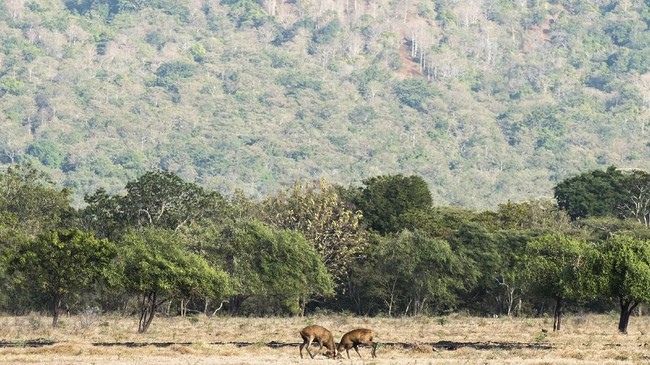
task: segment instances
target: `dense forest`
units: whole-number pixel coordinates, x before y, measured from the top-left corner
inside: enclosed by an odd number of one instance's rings
[[[3,167],[26,162],[46,172],[56,182],[72,190],[74,207],[84,206],[83,196],[102,189],[114,195],[128,182],[155,168],[169,171],[204,188],[229,195],[237,191],[259,200],[291,186],[294,181],[324,178],[338,184],[349,185],[374,176],[400,174],[421,176],[428,184],[434,204],[493,210],[502,202],[550,197],[556,183],[582,172],[614,165],[624,168],[650,168],[646,126],[649,120],[650,88],[650,5],[647,0],[469,0],[355,0],[335,1],[291,0],[4,0],[0,4],[0,161]]]
[[[176,315],[214,314],[257,316],[339,312],[359,315],[412,316],[465,312],[476,315],[554,315],[553,330],[560,330],[563,311],[620,312],[618,330],[626,333],[630,317],[650,298],[650,173],[617,169],[593,170],[563,180],[553,188],[555,199],[504,202],[495,210],[476,211],[463,208],[435,205],[426,181],[417,175],[380,175],[360,181],[358,187],[333,184],[325,180],[296,181],[291,188],[255,201],[238,192],[228,196],[184,180],[174,173],[153,169],[126,183],[119,195],[101,189],[86,197],[83,209],[72,206],[72,190],[58,187],[47,174],[29,165],[13,165],[0,176],[0,312],[20,315],[40,310],[51,314],[56,327],[62,313],[116,313],[139,317],[139,332],[146,332],[157,314]]]

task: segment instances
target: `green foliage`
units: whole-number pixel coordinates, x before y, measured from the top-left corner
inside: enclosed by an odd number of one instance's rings
[[[421,209],[411,210],[402,214],[400,220],[400,226],[413,231],[420,230],[427,232],[430,236],[447,240],[451,239],[455,233],[467,224],[481,222],[482,218],[474,211],[456,207],[432,207],[429,209]]]
[[[265,219],[276,228],[300,231],[320,255],[329,272],[338,283],[343,279],[352,261],[364,249],[365,241],[365,235],[361,226],[362,213],[358,211],[352,211],[340,197],[335,187],[328,184],[324,179],[319,182],[310,183],[296,182],[292,190],[272,197],[263,202],[263,211]]]
[[[595,297],[598,284],[598,275],[589,264],[590,258],[594,256],[593,246],[585,241],[576,240],[561,233],[552,233],[531,241],[527,246],[525,255],[521,263],[522,270],[528,292],[535,295],[550,297],[555,301],[553,330],[561,330],[561,318],[564,301]]]
[[[69,231],[53,231],[42,234],[36,238],[25,242],[19,247],[10,262],[10,271],[19,273],[23,279],[23,285],[36,296],[35,301],[46,303],[53,316],[53,326],[56,327],[60,311],[64,304],[70,306],[75,302],[75,297],[81,295],[87,290],[91,289],[92,285],[108,276],[109,265],[116,252],[116,247],[106,240],[98,240],[90,233],[77,230]]]
[[[404,314],[409,315],[417,315],[441,313],[454,309],[458,299],[458,292],[467,286],[462,263],[446,241],[433,239],[416,232],[405,231],[379,241],[371,250],[371,257],[363,266],[360,275],[366,282],[365,286],[369,296],[382,304],[379,310],[390,315]]]
[[[176,86],[176,84],[185,79],[191,78],[195,72],[195,68],[192,64],[182,61],[172,61],[161,64],[159,68],[156,71],[156,80],[155,85],[169,89],[171,89]]]
[[[317,92],[322,90],[322,82],[313,77],[294,71],[288,72],[281,75],[278,80],[278,83],[286,88],[287,95],[293,95],[297,96],[299,94],[298,91],[310,89]]]
[[[312,37],[312,41],[316,44],[327,44],[331,43],[335,40],[342,28],[341,22],[337,17],[326,24],[326,25],[316,30],[315,31]]]
[[[425,181],[419,176],[406,176],[399,175],[387,175],[369,178],[363,181],[364,187],[359,189],[358,194],[353,197],[353,202],[364,213],[364,221],[371,228],[381,233],[398,232],[404,227],[400,223],[401,216],[412,210],[429,209],[432,203],[431,194]]]
[[[357,106],[349,113],[348,118],[352,124],[367,125],[372,125],[374,120],[378,118],[378,115],[373,107],[369,106]]]
[[[621,171],[612,166],[605,171],[599,170],[594,170],[565,180],[559,183],[554,189],[554,194],[560,208],[566,211],[573,220],[588,217],[592,217],[615,216],[617,207],[620,202],[624,200],[624,195],[622,189],[622,184],[624,177]]]
[[[602,276],[600,281],[602,293],[609,298],[615,299],[619,302],[621,311],[618,329],[622,332],[626,333],[630,314],[640,303],[650,301],[650,241],[639,239],[626,235],[615,235],[604,243],[601,248],[602,255],[600,261],[595,264],[597,268],[602,270]]]
[[[0,212],[4,215],[14,218],[11,225],[29,235],[35,235],[66,225],[65,220],[73,214],[70,205],[71,190],[65,189],[58,190],[56,185],[52,183],[49,176],[30,165],[16,165],[9,168],[6,173],[0,175]]]
[[[305,305],[312,299],[332,296],[333,292],[333,281],[317,251],[305,239],[300,233],[286,230],[273,230],[263,224],[252,221],[245,221],[225,228],[220,238],[221,243],[217,250],[224,262],[224,266],[232,278],[234,292],[240,299],[240,307],[233,310],[259,314],[280,314],[285,313],[294,314],[303,313]]]
[[[110,196],[103,190],[99,190],[94,194],[86,197],[87,206],[82,213],[83,218],[88,226],[106,236],[115,237],[124,230],[133,227],[158,227],[177,230],[181,227],[190,225],[208,217],[215,217],[222,212],[225,207],[225,201],[218,192],[208,192],[194,183],[185,182],[175,174],[163,171],[149,171],[136,180],[126,183],[126,196]]]
[[[149,228],[138,232],[132,232],[126,235],[120,244],[119,250],[120,280],[125,289],[137,293],[156,292],[167,297],[178,297],[184,295],[207,295],[215,292],[227,295],[227,277],[224,273],[212,268],[199,256],[187,252],[186,247],[180,236],[176,235],[170,230],[159,228]]]
[[[518,203],[510,202],[499,204],[497,214],[498,226],[504,229],[534,229],[538,228],[558,231],[567,230],[570,226],[570,220],[566,212],[560,209],[555,202],[550,199],[541,199],[539,200],[531,200],[527,202]]]
[[[526,278],[527,290],[532,294],[554,298],[571,298],[575,299],[592,297],[594,287],[592,273],[588,271],[587,259],[593,246],[585,241],[578,240],[561,233],[550,233],[528,243],[522,263],[523,273]]]
[[[149,45],[155,46],[158,51],[162,50],[167,41],[166,37],[161,32],[157,31],[152,31],[146,35],[145,40]]]
[[[430,109],[429,105],[434,96],[438,95],[438,91],[424,79],[420,78],[408,78],[396,84],[394,88],[394,92],[401,102],[402,103],[421,112],[428,112]]]
[[[61,148],[56,142],[49,140],[43,140],[32,143],[28,146],[26,153],[38,159],[43,165],[56,168],[60,167],[62,165],[64,158],[64,152]]]
[[[189,52],[193,60],[200,63],[203,61],[207,53],[207,52],[204,46],[200,43],[196,43],[190,47]],[[189,77],[192,75],[188,76]]]
[[[202,256],[188,252],[186,243],[172,231],[164,228],[146,228],[138,232],[133,231],[126,235],[120,243],[116,268],[117,275],[113,276],[113,284],[121,287],[131,293],[139,295],[142,299],[140,309],[141,314],[139,328],[140,333],[146,332],[155,314],[156,309],[164,302],[172,298],[203,297],[218,295],[224,296],[229,293],[229,277],[224,271],[209,264]]]
[[[7,93],[17,96],[23,94],[25,87],[25,83],[13,77],[3,77],[0,81],[0,95]]]
[[[221,4],[228,6],[229,10],[228,15],[236,24],[240,28],[255,27],[261,25],[266,18],[266,16],[259,3],[253,0],[221,0]]]

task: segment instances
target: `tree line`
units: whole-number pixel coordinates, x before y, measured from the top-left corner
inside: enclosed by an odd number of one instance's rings
[[[121,193],[112,195],[101,189],[85,197],[85,206],[75,209],[71,203],[72,190],[58,187],[47,174],[27,164],[11,166],[0,178],[0,311],[18,316],[35,310],[49,312],[56,327],[61,314],[81,312],[88,308],[139,316],[138,332],[145,333],[158,313],[181,315],[195,313],[237,315],[304,315],[315,312],[346,312],[358,315],[417,316],[463,311],[477,315],[539,315],[553,312],[555,330],[560,330],[563,311],[620,311],[618,330],[626,333],[630,317],[639,306],[650,299],[650,176],[645,171],[616,169],[593,170],[562,181],[554,187],[554,198],[501,203],[496,210],[477,211],[451,206],[433,206],[430,189],[420,176],[384,175],[368,178],[356,185],[342,186],[322,181],[298,181],[290,188],[256,201],[237,191],[227,197],[162,170],[149,171],[127,183]]]

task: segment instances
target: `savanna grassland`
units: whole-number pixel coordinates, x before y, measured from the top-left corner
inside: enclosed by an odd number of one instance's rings
[[[114,316],[95,316],[81,315],[63,318],[61,328],[53,329],[49,326],[50,319],[38,316],[0,317],[0,340],[4,345],[0,350],[0,364],[252,364],[295,364],[304,363],[337,364],[642,364],[650,362],[649,333],[650,317],[632,317],[628,334],[620,334],[616,328],[617,315],[567,315],[561,332],[545,332],[553,322],[546,318],[485,318],[454,315],[443,317],[373,318],[336,315],[282,318],[187,317],[156,318],[147,334],[137,335],[137,318]],[[299,357],[298,346],[301,341],[297,331],[308,324],[321,324],[332,331],[337,342],[346,331],[359,327],[374,328],[381,343],[376,360],[370,358],[369,348],[360,348],[361,360],[353,351],[350,358],[332,360],[320,355],[313,360]],[[23,345],[34,340],[55,342],[50,345],[31,347]],[[452,349],[440,345],[447,342],[460,344]],[[462,344],[486,344],[484,349]],[[277,343],[281,346],[271,347],[269,343]],[[237,346],[235,342],[249,345]]]

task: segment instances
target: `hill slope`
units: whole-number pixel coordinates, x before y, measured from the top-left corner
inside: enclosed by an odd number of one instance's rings
[[[253,197],[268,195],[298,179],[325,178],[346,185],[379,174],[418,174],[428,182],[436,205],[454,204],[477,209],[491,208],[502,202],[548,196],[556,182],[584,170],[608,166],[650,168],[647,134],[650,98],[650,6],[644,1],[592,1],[574,0],[514,2],[503,0],[339,1],[167,0],[9,0],[0,5],[0,163],[6,165],[28,160],[41,165],[57,180],[74,189],[77,200],[101,186],[114,193],[148,169],[162,168],[226,194],[238,189]]]

